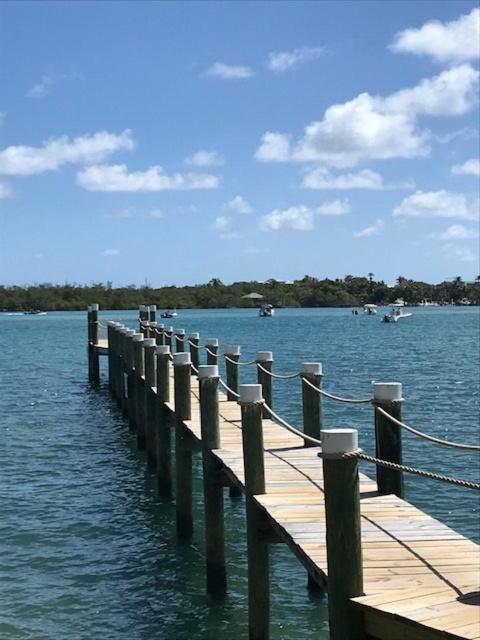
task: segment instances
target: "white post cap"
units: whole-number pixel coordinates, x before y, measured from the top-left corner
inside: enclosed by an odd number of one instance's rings
[[[218,378],[219,374],[218,365],[200,365],[198,369],[198,379],[201,380],[212,378]]]
[[[218,339],[216,338],[207,338],[206,342],[206,346],[217,346],[218,348]]]
[[[321,375],[323,374],[323,370],[322,363],[302,363],[302,373],[307,374]]]
[[[183,329],[176,329],[175,331],[175,335],[179,335],[184,336],[185,334],[185,330]]]
[[[146,328],[150,326],[150,324],[148,320],[144,320],[146,321],[142,321],[142,327]]]
[[[128,327],[121,325],[123,326],[119,327],[119,333],[126,335],[127,331],[129,331]]]
[[[262,386],[258,384],[245,384],[239,386],[239,400],[240,404],[248,404],[261,402],[263,400],[262,393]]]
[[[164,330],[165,329],[165,325],[162,323],[156,323],[156,327],[160,330]]]
[[[169,333],[174,331],[172,326],[165,326],[164,329],[164,331]]]
[[[402,401],[402,384],[397,382],[381,383],[373,382],[374,392],[374,400],[381,401]]]
[[[157,322],[153,321],[152,320],[149,324],[150,327],[152,328],[156,328],[157,326]]]
[[[125,334],[127,337],[131,337],[137,332],[133,329],[127,329]]]
[[[150,305],[149,307],[149,311],[151,312],[153,312],[151,311],[156,312],[157,308],[156,305]]]
[[[146,347],[152,347],[156,346],[156,342],[155,338],[145,338],[143,342],[145,348]]]
[[[167,345],[157,345],[156,348],[156,354],[159,355],[169,355],[170,353],[170,347]]]
[[[95,303],[91,305],[91,311],[99,311],[99,304],[97,303]]]
[[[322,452],[326,454],[340,454],[352,452],[358,449],[358,431],[355,429],[327,429],[329,430],[321,430]]]
[[[273,352],[269,351],[258,351],[256,357],[256,361],[259,362],[269,361],[273,361]]]
[[[174,366],[187,365],[191,365],[190,352],[179,352],[174,354],[173,355],[173,362]]]
[[[241,355],[241,349],[240,345],[227,345],[225,349],[225,355],[233,356],[237,356]]]
[[[198,340],[200,338],[200,334],[198,332],[194,332],[189,335],[189,339],[194,340],[194,339]]]
[[[136,342],[141,342],[145,339],[144,338],[143,334],[135,332],[132,336],[133,341]]]
[[[139,306],[139,311],[145,311],[147,310],[147,306],[143,304],[142,304],[140,305]]]
[[[108,319],[107,324],[108,326],[112,327],[116,325],[115,321],[109,320]]]

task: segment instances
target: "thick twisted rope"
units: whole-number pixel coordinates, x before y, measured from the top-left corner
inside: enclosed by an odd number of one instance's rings
[[[392,416],[381,407],[377,406],[377,411],[387,418],[393,423],[400,427],[417,436],[433,443],[436,444],[464,450],[469,450],[480,451],[480,445],[471,445],[454,442],[437,438],[424,433],[409,426]]]
[[[302,381],[318,393],[333,400],[346,403],[357,404],[362,404],[371,403],[372,398],[364,399],[356,399],[346,398],[339,396],[334,395],[321,389],[309,381],[309,380],[302,376]]]
[[[195,374],[196,375],[198,376],[199,371],[193,364],[192,362],[191,365],[190,364],[192,370]]]
[[[206,345],[205,348],[205,349],[207,353],[214,357],[218,357],[218,353],[215,353],[210,350]]]
[[[445,482],[466,488],[470,488],[480,490],[480,483],[473,482],[459,479],[411,467],[383,460],[366,454],[362,452],[358,454],[359,458],[385,468],[406,472],[426,478]]]
[[[184,342],[186,341],[186,337],[183,337],[183,339],[180,335],[173,332],[172,336],[173,335],[174,335],[176,340],[181,341],[179,342]]]
[[[223,378],[219,378],[219,382],[222,387],[228,392],[234,396],[235,398],[239,398],[240,397],[239,394],[229,387],[222,379]]]
[[[301,375],[300,373],[288,374],[282,375],[284,374],[276,374],[263,367],[258,361],[257,363],[257,367],[267,374],[273,378],[281,379],[285,380],[292,379],[302,376]]]
[[[266,410],[274,420],[293,434],[298,436],[302,438],[306,441],[310,442],[316,445],[321,445],[321,441],[300,431],[291,425],[273,411],[274,410],[265,403],[263,405]]]
[[[254,360],[246,362],[237,361],[230,358],[227,354],[223,354],[226,360],[229,362],[238,366],[249,366],[255,363],[257,361],[255,360]]]
[[[190,346],[196,348],[198,351],[201,348],[200,345],[197,344],[193,342],[189,339],[188,342]]]

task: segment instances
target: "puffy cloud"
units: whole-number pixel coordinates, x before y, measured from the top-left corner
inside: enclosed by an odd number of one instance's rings
[[[130,131],[126,130],[120,134],[114,134],[107,132],[100,132],[71,139],[66,136],[46,141],[41,147],[20,146],[10,146],[0,152],[0,174],[27,176],[57,169],[65,164],[100,162],[113,153],[123,149],[131,150],[134,146]]]
[[[468,228],[461,224],[455,224],[447,228],[444,232],[440,233],[434,233],[430,234],[430,237],[435,238],[446,241],[449,240],[466,240],[475,239],[479,237],[479,233],[476,229]]]
[[[302,48],[298,48],[291,51],[279,52],[273,52],[269,53],[267,65],[269,69],[277,73],[282,73],[299,65],[319,58],[325,53],[325,49],[322,47],[308,48],[310,47],[304,47]]]
[[[219,178],[215,175],[190,173],[184,174],[176,173],[171,176],[166,174],[161,166],[153,166],[144,171],[129,172],[125,164],[119,165],[96,165],[90,166],[77,173],[77,181],[79,185],[90,191],[123,192],[153,192],[169,190],[213,189],[219,186]]]
[[[350,211],[350,206],[347,200],[334,200],[336,201],[326,202],[316,208],[312,208],[302,205],[295,206],[285,209],[276,209],[261,218],[260,224],[260,228],[265,231],[273,231],[283,229],[287,229],[304,231],[308,231],[314,229],[314,220],[316,215],[342,215]]]
[[[245,79],[252,77],[254,75],[254,71],[250,67],[241,65],[231,65],[220,62],[216,62],[206,70],[205,75],[217,77],[228,80]]]
[[[120,254],[120,251],[117,249],[110,248],[102,251],[101,254],[104,257],[109,257],[116,256]]]
[[[435,116],[458,115],[466,113],[475,103],[479,72],[466,64],[445,71],[432,78],[424,80],[412,88],[401,90],[384,97],[362,93],[350,101],[328,107],[322,119],[311,123],[305,127],[304,136],[293,146],[290,135],[278,132],[268,132],[263,135],[260,145],[255,154],[255,159],[266,162],[277,161],[317,162],[336,167],[354,166],[361,161],[395,158],[408,158],[427,155],[430,151],[427,134],[416,129],[418,117],[426,115]]]
[[[318,190],[326,190],[333,189],[337,190],[360,189],[369,189],[380,190],[384,188],[383,179],[381,175],[373,171],[366,169],[353,173],[339,174],[335,175],[325,168],[317,168],[307,172],[304,177],[301,185],[306,188]]]
[[[253,212],[253,209],[249,203],[241,196],[237,195],[225,205],[225,208],[240,214],[248,214]]]
[[[188,157],[183,161],[187,164],[199,167],[219,165],[223,165],[223,160],[216,151],[201,150]]]
[[[11,187],[8,184],[0,182],[0,200],[5,199],[11,197],[12,193]]]
[[[469,220],[474,220],[478,218],[479,212],[479,205],[478,201],[470,201],[462,194],[451,193],[445,190],[441,190],[433,192],[424,192],[420,190],[405,198],[393,211],[394,216],[414,217],[447,218],[453,218]]]
[[[451,170],[452,174],[459,175],[467,175],[480,176],[480,159],[470,159],[466,161],[460,165],[454,165]]]
[[[383,231],[385,224],[383,220],[377,219],[374,224],[354,233],[354,236],[359,238],[364,237],[371,237],[379,234]]]
[[[476,8],[469,14],[463,15],[456,20],[445,23],[435,20],[426,23],[418,29],[408,29],[397,34],[390,48],[396,52],[430,56],[438,62],[445,63],[452,62],[456,63],[475,59],[480,56],[480,9]]]

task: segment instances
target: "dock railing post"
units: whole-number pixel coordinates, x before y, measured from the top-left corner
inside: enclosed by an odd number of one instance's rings
[[[107,321],[107,332],[108,354],[107,362],[108,364],[108,384],[110,392],[113,396],[113,374],[114,374],[112,354],[113,330],[114,325],[113,321]]]
[[[156,323],[156,328],[155,326],[156,331],[154,331],[157,346],[161,346],[164,345],[164,333],[165,325],[161,323]]]
[[[144,322],[148,321],[149,315],[148,308],[147,306],[142,304],[143,305],[139,305],[139,330],[142,334],[143,332],[144,326]]]
[[[175,352],[179,353],[181,352],[185,352],[187,348],[186,349],[185,340],[185,330],[183,329],[176,329],[174,333],[175,337]]]
[[[131,375],[133,367],[132,357],[133,349],[132,337],[136,332],[132,329],[125,328],[123,337],[122,338],[122,359],[123,365],[121,374],[123,379],[122,392],[123,392],[122,403],[122,409],[124,416],[129,417],[130,413]]]
[[[220,471],[218,462],[213,455],[212,450],[221,448],[219,421],[218,388],[219,374],[217,365],[200,365],[198,376],[200,388],[200,411],[202,442],[203,481],[204,491],[207,580],[207,591],[211,593],[225,592],[226,587],[223,486],[220,480]]]
[[[170,498],[172,494],[171,459],[171,438],[170,417],[166,404],[170,398],[170,348],[165,345],[157,345],[156,350],[157,364],[156,369],[157,380],[156,382],[157,394],[157,482],[159,495],[163,497]]]
[[[200,341],[200,334],[196,332],[189,335],[188,339],[192,365],[192,372],[191,370],[192,375],[195,375],[193,368],[199,370],[200,360],[200,352],[199,354],[200,349],[199,345]]]
[[[145,438],[145,422],[144,399],[144,348],[143,350],[144,335],[141,333],[133,335],[134,353],[134,365],[135,369],[134,382],[135,425],[137,436],[137,445],[139,449],[144,450],[146,445]]]
[[[330,640],[359,640],[365,637],[362,612],[355,608],[349,599],[363,595],[363,570],[361,540],[360,501],[358,466],[358,432],[354,429],[333,429],[322,431],[322,449],[325,504],[328,578],[328,597]]]
[[[117,369],[117,378],[116,382],[117,386],[117,403],[119,407],[123,409],[125,402],[125,389],[124,380],[125,358],[125,346],[126,334],[129,329],[125,326],[121,325],[118,329],[116,338],[117,360],[118,364]]]
[[[165,326],[164,329],[164,344],[169,347],[171,353],[172,352],[173,352],[172,344],[173,332],[173,327],[171,326]]]
[[[249,640],[267,640],[269,636],[270,598],[269,593],[269,559],[268,542],[260,535],[262,515],[254,500],[254,495],[265,494],[264,448],[263,444],[262,409],[264,401],[262,395],[262,386],[257,384],[239,386],[242,427],[242,434],[245,480],[245,493],[247,524],[248,586]]]
[[[219,344],[217,338],[208,338],[206,341],[206,363],[209,365],[213,365],[218,364],[218,350]]]
[[[303,419],[304,433],[317,439],[321,438],[321,430],[323,425],[322,406],[321,398],[320,394],[310,387],[305,381],[306,380],[320,389],[322,380],[322,363],[302,363],[302,368],[301,372],[302,380],[302,391]],[[305,441],[305,447],[316,446],[312,443]]]
[[[91,348],[89,348],[89,353],[91,360],[91,369],[90,380],[97,385],[100,381],[99,355],[96,349],[98,342],[99,327],[98,320],[99,304],[92,304],[90,307],[90,334]]]
[[[401,429],[378,411],[378,406],[398,420],[401,420],[402,388],[401,383],[394,382],[388,383],[378,383],[373,383],[374,391],[373,403],[375,408],[374,412],[376,447],[376,456],[381,459],[398,464],[402,464],[402,446]],[[382,494],[395,494],[402,499],[404,494],[403,473],[398,470],[388,469],[377,466],[376,472],[378,491]]]
[[[92,334],[91,311],[91,305],[88,305],[87,310],[87,346],[88,368],[88,378],[90,382],[92,378]]]
[[[189,352],[178,352],[173,355],[174,379],[174,401],[176,421],[176,516],[177,534],[179,538],[189,538],[193,532],[192,497],[192,453],[187,431],[182,422],[191,419],[191,361]]]
[[[150,323],[155,322],[156,322],[156,312],[157,310],[156,305],[150,305],[148,308],[148,319]]]
[[[126,335],[126,343],[127,355],[126,359],[127,371],[127,403],[129,423],[129,429],[132,433],[136,428],[136,415],[135,411],[136,407],[135,402],[135,354],[134,356],[135,348],[135,336],[139,336],[142,335],[134,330]]]
[[[156,359],[155,355],[156,351],[156,343],[154,337],[144,339],[145,363],[145,412],[146,416],[145,423],[146,439],[147,461],[148,466],[151,470],[156,468],[156,423],[157,413],[156,409],[157,405],[156,398]]]
[[[267,373],[260,368],[261,367],[271,373],[273,364],[273,353],[270,351],[259,351],[256,356],[257,370],[257,382],[261,385],[264,402],[271,408],[273,408],[272,387],[272,376]],[[263,408],[263,417],[267,418],[269,415],[268,411]]]
[[[225,362],[227,386],[234,392],[238,394],[239,380],[238,362],[241,355],[241,347],[238,345],[228,345],[225,350]],[[227,391],[227,400],[232,401],[237,401],[237,397],[229,391]]]

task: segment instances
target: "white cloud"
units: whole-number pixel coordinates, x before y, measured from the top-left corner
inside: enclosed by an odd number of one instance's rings
[[[218,231],[226,231],[231,225],[231,218],[226,216],[218,216],[215,220],[213,226],[214,229]]]
[[[265,231],[271,231],[285,229],[308,231],[314,229],[314,220],[316,215],[342,215],[350,211],[350,206],[347,200],[334,200],[336,201],[326,202],[320,206],[315,208],[311,208],[303,205],[293,206],[286,209],[276,209],[261,218],[260,223],[260,228]]]
[[[216,62],[206,70],[205,75],[219,77],[226,80],[245,79],[252,77],[254,75],[254,71],[250,67],[241,65],[231,65],[220,62]]]
[[[38,83],[34,84],[28,92],[26,96],[37,99],[45,97],[49,93],[51,88],[54,83],[54,77],[50,75],[43,75]]]
[[[446,243],[442,248],[444,253],[447,258],[452,259],[456,259],[463,262],[472,262],[478,260],[478,254],[474,253],[471,249],[451,243]]]
[[[434,233],[430,234],[430,238],[436,238],[444,241],[451,240],[466,240],[475,239],[479,237],[479,233],[476,229],[468,228],[461,224],[455,224],[447,228],[444,232],[440,233]]]
[[[380,190],[384,188],[383,179],[381,175],[369,169],[364,169],[355,173],[350,173],[334,175],[327,168],[317,168],[307,172],[304,177],[302,182],[302,186],[309,189],[324,190],[334,189],[338,190],[359,189],[369,189]]]
[[[467,175],[480,176],[480,159],[470,159],[466,161],[460,165],[454,165],[451,170],[452,174],[459,175]]]
[[[237,195],[225,205],[225,208],[240,214],[248,214],[254,212],[252,207],[241,195]]]
[[[126,130],[120,134],[114,134],[106,132],[100,132],[71,139],[66,136],[48,140],[40,147],[18,146],[10,146],[0,152],[0,174],[27,176],[57,169],[64,164],[72,164],[96,162],[101,161],[113,153],[123,149],[131,150],[134,146],[130,131]]]
[[[385,224],[383,220],[377,219],[374,224],[354,233],[354,237],[371,237],[380,234],[384,228]]]
[[[310,47],[304,47],[302,48],[298,48],[291,51],[279,52],[273,52],[269,53],[267,65],[269,69],[277,73],[282,73],[299,65],[319,58],[325,53],[325,49],[322,47],[308,48]]]
[[[5,199],[11,197],[12,193],[11,187],[8,184],[0,182],[0,200]]]
[[[278,132],[268,132],[263,135],[260,145],[255,154],[256,159],[262,161],[276,161],[319,162],[336,167],[348,167],[370,159],[408,158],[429,155],[428,133],[417,130],[417,117],[425,115],[434,116],[461,115],[467,112],[476,101],[476,90],[479,72],[466,64],[445,71],[432,78],[424,80],[414,87],[398,91],[385,97],[362,93],[350,101],[330,106],[325,112],[322,120],[311,123],[305,127],[304,136],[293,146],[290,135]]]
[[[120,254],[120,251],[116,249],[110,248],[102,251],[101,254],[104,257],[109,257],[116,256]]]
[[[188,173],[184,174],[176,173],[170,176],[166,174],[161,166],[153,166],[144,171],[129,172],[125,164],[119,165],[96,165],[90,166],[77,173],[77,181],[79,185],[90,191],[123,192],[153,192],[169,190],[213,189],[218,187],[219,181],[217,176],[206,174]]]
[[[435,60],[442,63],[452,62],[456,63],[475,59],[480,56],[480,10],[476,8],[469,14],[460,16],[457,20],[445,23],[435,20],[429,21],[418,29],[408,29],[397,34],[390,47],[394,52],[409,53],[420,55],[429,55]]]
[[[393,211],[393,216],[416,217],[423,217],[454,218],[468,220],[474,220],[478,218],[478,201],[473,200],[469,201],[463,194],[452,193],[445,190],[441,190],[434,192],[428,192],[418,191],[404,199]]]
[[[201,150],[186,158],[185,158],[184,162],[189,165],[191,165],[199,167],[221,165],[223,164],[223,160],[216,151]]]

